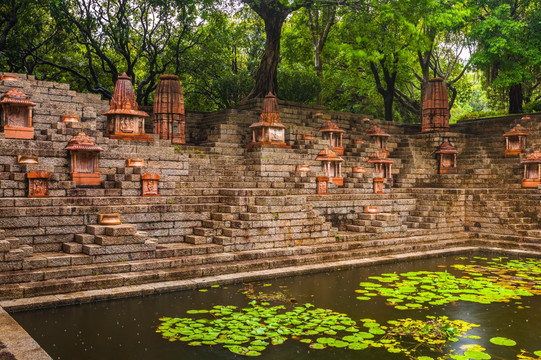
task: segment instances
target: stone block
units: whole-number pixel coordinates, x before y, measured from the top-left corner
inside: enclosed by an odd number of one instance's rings
[[[136,244],[140,244],[144,243],[148,236],[141,234],[136,234],[129,236],[111,236],[97,235],[95,238],[95,244],[103,246],[120,245]]]
[[[137,227],[135,225],[127,224],[121,224],[123,225],[107,226],[105,230],[105,234],[112,237],[119,236],[130,236],[135,235],[137,231]]]

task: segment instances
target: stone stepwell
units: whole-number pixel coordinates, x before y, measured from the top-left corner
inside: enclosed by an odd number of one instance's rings
[[[332,112],[320,107],[280,101],[264,105],[273,97],[249,101],[235,108],[213,113],[183,113],[183,104],[172,117],[159,113],[159,134],[152,134],[152,120],[129,99],[123,100],[130,108],[114,108],[96,95],[75,93],[68,85],[35,80],[32,76],[16,74],[18,81],[0,80],[1,96],[15,88],[31,100],[31,127],[26,123],[23,139],[16,132],[0,127],[0,300],[5,301],[180,280],[361,259],[368,257],[480,247],[527,250],[541,255],[541,193],[538,187],[521,188],[524,177],[535,182],[535,166],[525,171],[524,157],[541,148],[541,115],[515,116],[462,122],[440,132],[421,132],[421,126],[390,123],[365,115]],[[516,157],[505,157],[506,141],[502,135],[519,123],[529,131],[523,152]],[[447,141],[458,151],[451,173],[442,173],[437,150]],[[100,214],[118,214],[121,225],[99,224]]]

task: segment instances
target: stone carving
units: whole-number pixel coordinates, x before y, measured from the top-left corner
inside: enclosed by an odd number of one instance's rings
[[[49,184],[48,184],[50,176],[51,176],[49,172],[41,171],[32,171],[27,173],[28,185],[28,197],[49,197]]]
[[[342,170],[341,165],[344,160],[331,150],[326,148],[320,152],[315,159],[322,162],[322,168],[324,173],[326,177],[329,177],[331,182],[335,183],[340,186],[344,185],[343,184]]]
[[[317,177],[316,182],[317,180],[317,194],[322,195],[328,194],[328,184],[329,178],[327,177]]]
[[[63,115],[61,119],[63,123],[71,123],[78,122],[80,121],[80,117],[77,115]]]
[[[367,132],[367,136],[371,137],[378,148],[383,149],[385,149],[387,138],[391,136],[377,126],[372,126]]]
[[[457,156],[458,152],[450,142],[446,141],[440,145],[439,149],[436,153],[439,159],[439,167],[438,174],[457,174],[458,171],[457,166]]]
[[[365,206],[364,209],[364,213],[375,214],[379,213],[377,206]]]
[[[285,128],[280,119],[278,103],[276,96],[269,92],[264,99],[263,109],[258,122],[254,123],[249,127],[252,129],[252,142],[247,146],[248,148],[265,147],[274,147],[289,148],[291,147],[285,144]]]
[[[449,131],[449,120],[450,116],[447,89],[444,80],[441,78],[434,78],[429,80],[426,86],[423,102],[422,117],[422,132],[443,131]]]
[[[323,139],[329,141],[329,145],[332,149],[338,155],[344,155],[343,140],[343,134],[345,131],[340,129],[337,125],[330,120],[324,122],[319,131],[322,132]]]
[[[541,154],[539,151],[535,151],[520,162],[524,165],[524,174],[522,182],[522,188],[537,188],[541,183]]]
[[[139,111],[130,77],[123,73],[118,79],[115,85],[113,96],[110,103],[110,110],[104,113],[107,117],[106,135],[112,139],[146,141],[154,141],[149,135],[145,133],[145,119],[150,116],[145,111]]]
[[[366,171],[364,167],[362,166],[355,166],[357,167],[353,167],[352,170],[353,173],[366,173]]]
[[[161,75],[155,94],[153,111],[154,115],[154,133],[159,135],[160,139],[171,139],[173,144],[185,144],[185,111],[182,86],[177,75]]]
[[[32,107],[37,106],[26,95],[16,88],[14,88],[2,96],[0,103],[2,107],[0,126],[3,130],[6,138],[30,139],[34,139],[34,129],[32,126]]]
[[[384,194],[383,187],[384,178],[374,178],[373,181],[373,192],[376,194]]]
[[[521,153],[525,153],[526,147],[526,141],[529,134],[527,129],[519,124],[518,124],[503,135],[506,139],[506,144],[505,157],[518,157]]]
[[[37,156],[25,155],[18,155],[17,158],[17,163],[20,164],[24,164],[31,165],[38,164],[38,158]]]
[[[109,213],[107,214],[98,214],[98,224],[101,225],[120,225],[121,223],[120,218],[120,214],[118,213]]]
[[[142,182],[142,196],[159,196],[158,189],[158,182],[160,178],[161,177],[157,174],[150,174],[146,173],[141,176]]]
[[[370,163],[374,163],[375,167],[375,177],[380,178],[386,179],[388,184],[393,187],[392,166],[394,160],[388,159],[388,152],[384,151],[377,151],[370,155],[368,162]]]
[[[144,167],[144,159],[126,159],[126,167]]]
[[[97,146],[95,140],[88,136],[84,132],[80,132],[79,134],[71,139],[66,149],[70,151],[71,161],[71,171],[70,173],[73,181],[75,181],[77,185],[101,185],[101,176],[98,169],[98,157],[99,152],[103,151],[103,148]]]

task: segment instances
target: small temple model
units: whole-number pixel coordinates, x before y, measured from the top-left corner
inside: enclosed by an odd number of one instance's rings
[[[391,136],[377,126],[372,126],[367,132],[367,136],[371,137],[378,148],[383,149],[385,149],[387,138]]]
[[[378,151],[370,155],[368,162],[370,163],[374,163],[375,167],[375,178],[382,179],[386,179],[388,184],[391,186],[393,185],[392,168],[393,160],[388,159],[388,154],[382,151]]]
[[[118,77],[110,104],[110,110],[104,113],[107,117],[106,136],[112,139],[145,141],[154,141],[149,135],[145,133],[145,119],[150,116],[144,111],[139,111],[130,77],[124,73]]]
[[[269,92],[265,97],[263,104],[263,109],[258,122],[254,123],[249,127],[252,129],[252,142],[246,147],[250,148],[265,147],[290,148],[285,142],[285,128],[280,119],[278,103],[276,96]]]
[[[4,94],[0,100],[1,108],[1,116],[0,127],[2,128],[6,138],[25,139],[34,139],[34,129],[32,125],[32,108],[37,105],[29,99],[30,98],[15,87]]]
[[[524,165],[524,174],[522,182],[522,188],[534,188],[538,187],[541,183],[541,154],[539,151],[535,151],[520,162]]]
[[[97,146],[95,140],[88,136],[84,132],[80,132],[77,136],[73,137],[66,148],[70,152],[71,160],[71,169],[70,173],[73,181],[78,185],[96,186],[101,184],[101,176],[99,172],[98,163],[99,152],[103,151],[103,148]]]
[[[332,149],[338,155],[344,155],[343,138],[343,134],[345,131],[340,129],[337,125],[330,120],[326,120],[323,124],[319,130],[322,134],[324,140],[329,140],[329,145]]]
[[[331,182],[335,183],[340,186],[344,185],[343,184],[343,179],[342,174],[341,163],[345,161],[331,150],[326,148],[318,154],[316,161],[322,161],[322,168],[325,176],[329,178]]]
[[[506,144],[505,157],[518,157],[521,153],[525,153],[526,149],[526,141],[529,134],[527,129],[519,124],[518,124],[503,135],[506,139]]]
[[[422,128],[421,132],[447,131],[450,129],[449,122],[450,114],[448,100],[448,94],[444,79],[440,78],[434,78],[429,80],[426,86],[425,92],[422,105]]]
[[[161,75],[156,89],[153,110],[153,118],[154,134],[159,134],[159,138],[170,140],[174,144],[185,144],[185,119],[186,121],[184,104],[183,91],[177,75]]]
[[[457,156],[458,152],[454,146],[450,142],[446,141],[440,145],[439,149],[436,153],[439,159],[439,167],[438,174],[458,174],[457,163]]]

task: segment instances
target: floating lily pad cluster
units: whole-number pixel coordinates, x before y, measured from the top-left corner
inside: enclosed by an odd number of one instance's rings
[[[369,300],[376,296],[382,296],[387,298],[387,303],[400,310],[404,310],[426,308],[430,305],[442,305],[453,302],[466,301],[487,304],[497,302],[507,302],[511,300],[517,300],[524,296],[541,295],[541,261],[532,259],[522,262],[517,260],[503,261],[499,257],[496,261],[489,261],[484,264],[457,264],[452,267],[463,272],[463,276],[456,276],[446,271],[422,271],[399,273],[386,273],[368,278],[378,282],[361,282],[360,286],[358,300]]]
[[[352,350],[361,350],[369,348],[383,348],[392,353],[402,353],[411,358],[418,349],[423,346],[433,351],[438,347],[456,340],[475,325],[459,320],[452,321],[445,317],[429,317],[426,321],[407,319],[389,321],[387,325],[382,325],[371,319],[361,319],[361,325],[346,315],[327,309],[315,308],[311,303],[296,307],[289,311],[283,306],[271,306],[267,303],[259,303],[252,301],[249,306],[241,309],[234,306],[215,306],[210,310],[189,310],[188,314],[206,316],[197,319],[191,318],[162,318],[157,332],[170,341],[184,341],[193,346],[221,344],[230,351],[237,354],[249,356],[257,356],[270,345],[278,345],[291,338],[307,344],[313,349],[324,349],[328,347],[345,348]]]

